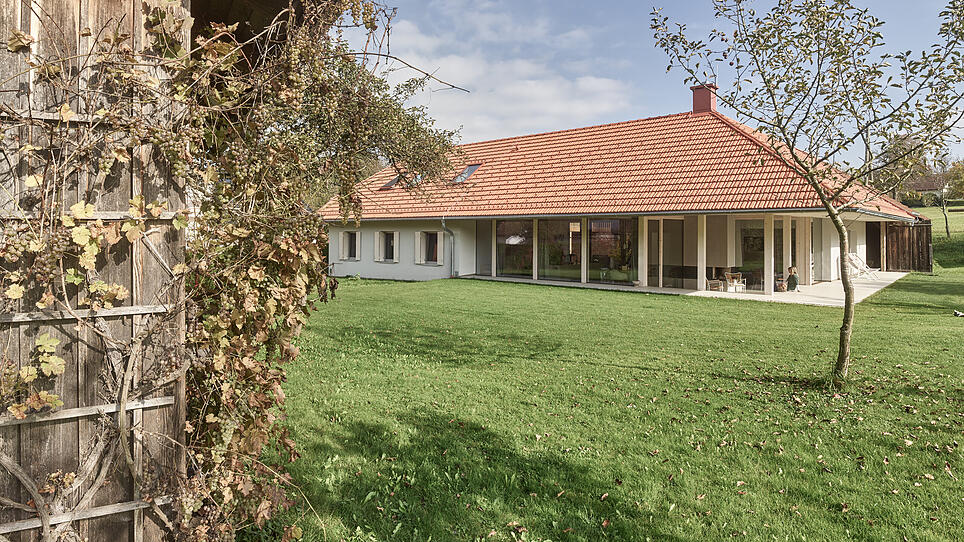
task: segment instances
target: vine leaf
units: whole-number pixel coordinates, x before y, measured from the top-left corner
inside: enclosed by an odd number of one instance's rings
[[[40,369],[43,373],[48,376],[64,374],[65,369],[65,360],[59,356],[51,355],[45,355],[41,357]]]
[[[9,286],[5,292],[6,297],[14,300],[22,298],[24,293],[24,288],[19,284],[14,283]]]
[[[39,352],[52,354],[56,351],[56,347],[60,344],[60,340],[54,337],[52,337],[47,333],[40,333],[35,340],[35,347]]]
[[[76,203],[69,208],[73,217],[79,219],[92,218],[95,208],[92,204],[89,204],[81,201]]]
[[[63,122],[68,122],[76,115],[74,111],[72,111],[68,103],[65,102],[58,110],[60,117]]]
[[[27,48],[35,41],[34,37],[26,33],[16,29],[14,29],[8,39],[7,46],[8,51],[15,53],[25,48]]]

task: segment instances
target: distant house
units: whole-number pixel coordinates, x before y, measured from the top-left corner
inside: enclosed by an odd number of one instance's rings
[[[749,291],[772,292],[780,273],[791,265],[798,267],[803,284],[839,279],[840,250],[837,235],[817,197],[805,181],[763,147],[756,132],[716,111],[715,85],[693,87],[693,110],[678,114],[462,145],[462,162],[447,187],[435,183],[415,192],[395,185],[396,172],[389,167],[369,179],[359,188],[362,210],[360,226],[338,223],[338,204],[332,201],[320,211],[331,222],[329,246],[334,275],[391,279],[420,280],[473,275],[700,290],[720,285],[708,281],[739,271]],[[871,267],[886,268],[886,222],[916,222],[916,213],[884,195],[870,203],[858,204],[845,213],[855,253]]]
[[[939,198],[943,195],[947,185],[946,181],[941,174],[928,174],[917,178],[907,181],[904,187],[905,190],[920,196],[929,195]]]

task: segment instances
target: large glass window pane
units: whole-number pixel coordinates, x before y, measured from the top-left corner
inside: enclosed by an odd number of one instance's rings
[[[647,264],[648,270],[648,286],[659,286],[659,241],[660,237],[659,232],[660,224],[660,220],[648,220],[648,260]]]
[[[539,242],[538,253],[538,275],[540,279],[547,279],[577,281],[581,280],[581,249],[582,237],[580,220],[539,220],[538,225]]]
[[[616,283],[631,283],[637,279],[637,259],[636,255],[637,245],[637,219],[604,219],[604,220],[589,220],[589,245],[588,278],[589,282]]]
[[[663,223],[663,287],[684,288],[684,221],[676,219],[665,219]]]
[[[533,249],[532,226],[532,220],[502,220],[497,222],[497,276],[505,276],[532,277],[532,253]]]
[[[763,291],[764,251],[764,220],[736,220],[737,254],[739,259],[735,271],[742,273],[742,278],[746,280],[746,289],[751,290]]]

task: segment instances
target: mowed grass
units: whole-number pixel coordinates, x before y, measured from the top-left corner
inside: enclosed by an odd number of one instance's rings
[[[302,356],[288,368],[288,423],[303,455],[290,469],[321,521],[303,505],[293,512],[308,540],[556,540],[844,540],[954,540],[964,531],[964,318],[952,317],[953,308],[964,309],[964,219],[949,243],[935,226],[936,275],[911,275],[857,306],[852,386],[835,396],[823,384],[834,356],[840,309],[460,280],[413,283],[343,280],[336,299],[315,315],[300,343]]]

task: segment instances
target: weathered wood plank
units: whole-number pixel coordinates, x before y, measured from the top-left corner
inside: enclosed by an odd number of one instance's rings
[[[50,521],[53,526],[70,521],[75,521],[127,513],[139,509],[149,508],[151,503],[140,501],[129,501],[108,505],[95,507],[71,513],[65,513],[50,515]],[[39,519],[29,519],[20,521],[0,525],[0,534],[5,534],[32,529],[38,529],[41,525]],[[159,506],[170,503],[172,499],[165,495],[154,500]]]
[[[82,309],[74,312],[82,318],[94,317],[101,318],[113,318],[125,316],[155,314],[167,312],[168,308],[162,305],[153,305],[139,306],[125,306],[99,310],[95,312],[88,309]],[[0,314],[0,324],[9,323],[33,323],[65,321],[74,321],[75,317],[65,311],[38,311],[38,312],[6,313]]]
[[[24,419],[17,419],[11,416],[0,416],[0,427],[8,427],[27,424],[74,419],[84,417],[99,416],[118,412],[120,406],[115,403],[56,410],[46,413],[31,415]],[[145,410],[174,405],[174,396],[163,396],[154,398],[129,402],[126,407],[128,411]]]

